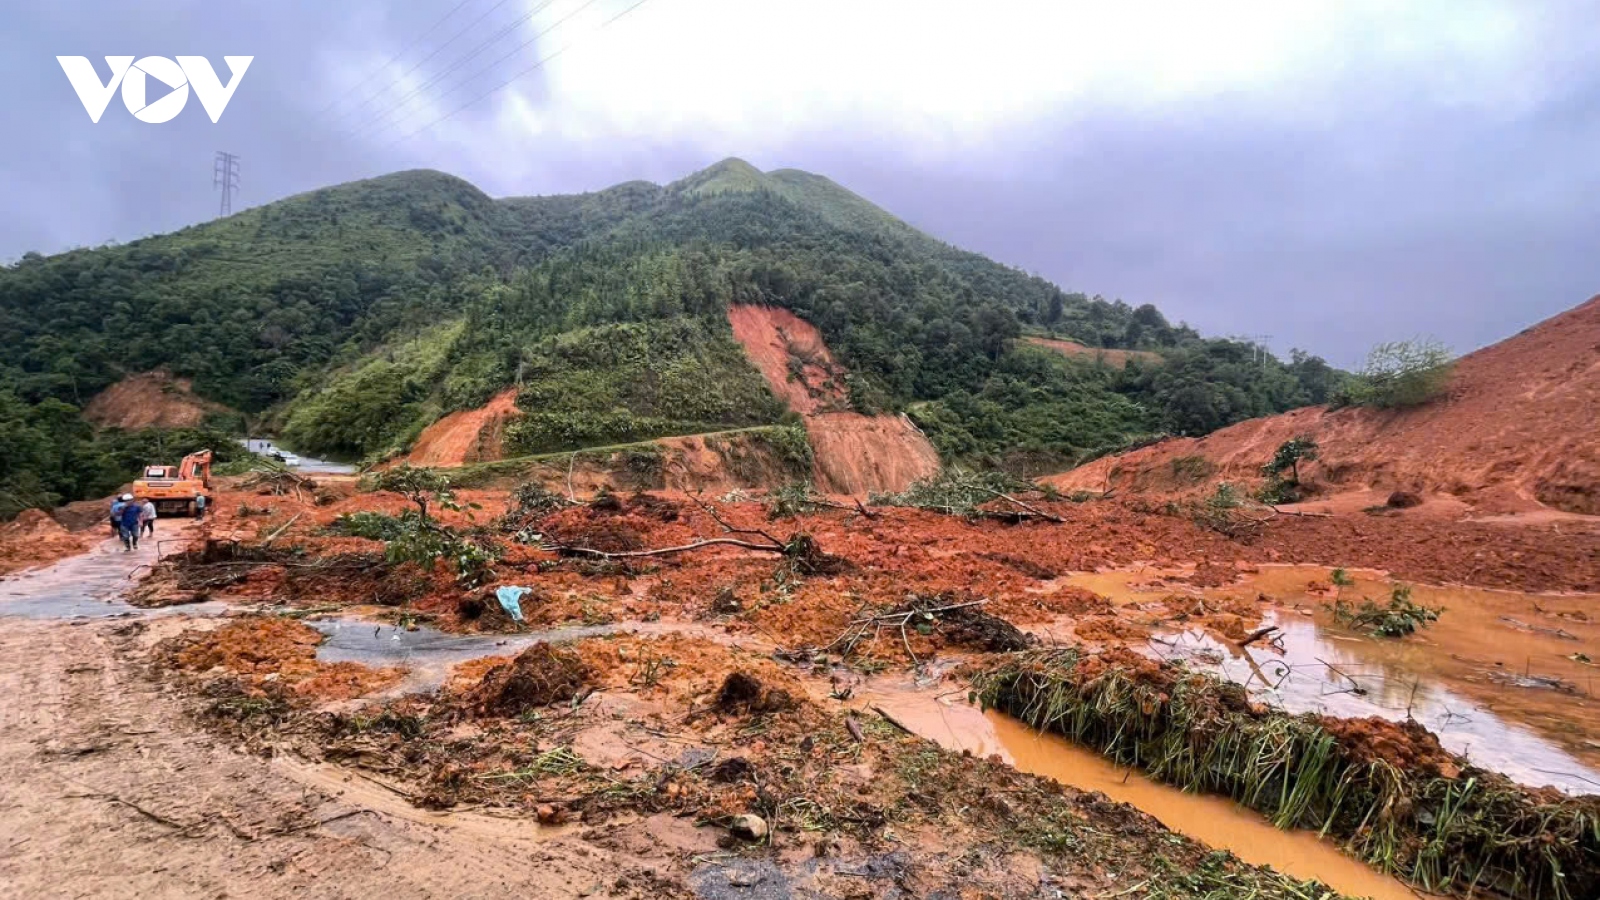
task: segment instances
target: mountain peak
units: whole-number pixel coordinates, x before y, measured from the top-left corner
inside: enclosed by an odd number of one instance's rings
[[[725,193],[748,193],[766,190],[772,190],[776,187],[769,178],[752,164],[736,157],[729,157],[670,185],[670,189],[680,193],[696,196],[708,196]]]

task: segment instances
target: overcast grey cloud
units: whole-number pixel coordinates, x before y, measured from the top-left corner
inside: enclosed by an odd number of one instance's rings
[[[654,0],[601,27],[637,0],[472,0],[430,32],[458,0],[259,3],[63,0],[4,13],[0,70],[13,89],[0,148],[0,258],[128,239],[190,225],[216,215],[210,160],[218,148],[242,155],[243,185],[236,209],[335,182],[424,166],[463,176],[495,195],[584,191],[635,178],[666,182],[727,155],[826,174],[937,236],[1079,290],[1153,304],[1209,333],[1271,334],[1273,347],[1304,346],[1348,366],[1374,341],[1427,332],[1464,351],[1498,339],[1600,291],[1600,2],[1252,2],[1115,4]],[[99,124],[92,125],[54,58],[88,55],[105,75],[104,55],[206,55],[224,75],[223,54],[256,57],[221,122],[212,124],[196,102],[163,126],[136,122],[115,98]],[[429,124],[554,53],[552,61],[435,125]],[[449,66],[503,28],[504,37],[448,75]],[[382,66],[420,34],[424,39],[387,69]]]

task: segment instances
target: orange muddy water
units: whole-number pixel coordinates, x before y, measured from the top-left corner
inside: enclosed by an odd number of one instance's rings
[[[1333,844],[1305,831],[1282,831],[1257,814],[1222,798],[1189,794],[1116,766],[1099,755],[1056,735],[1042,734],[1005,715],[990,710],[986,715],[996,737],[1018,769],[1085,790],[1096,791],[1145,811],[1169,828],[1218,849],[1227,849],[1246,862],[1266,866],[1302,879],[1315,879],[1348,896],[1388,900],[1414,900],[1421,894],[1345,855]]]
[[[1160,656],[1218,672],[1249,687],[1259,698],[1296,712],[1309,711],[1345,717],[1378,715],[1395,720],[1413,717],[1438,735],[1446,748],[1531,786],[1553,785],[1574,793],[1600,793],[1600,678],[1600,596],[1535,594],[1454,586],[1412,585],[1411,601],[1445,609],[1438,621],[1403,640],[1357,635],[1334,621],[1330,609],[1336,595],[1357,606],[1367,597],[1384,604],[1394,584],[1379,571],[1352,570],[1353,585],[1332,588],[1329,568],[1314,566],[1262,566],[1233,585],[1200,590],[1154,570],[1107,572],[1071,576],[1061,581],[1107,595],[1133,618],[1163,619],[1147,649]],[[1159,602],[1175,594],[1193,596],[1199,602],[1227,597],[1259,598],[1263,622],[1281,628],[1276,645],[1264,641],[1243,649],[1215,634],[1174,622]]]

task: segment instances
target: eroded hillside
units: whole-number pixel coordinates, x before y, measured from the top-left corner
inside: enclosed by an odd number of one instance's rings
[[[775,392],[803,417],[814,455],[814,479],[818,489],[828,493],[862,495],[872,492],[902,491],[914,480],[926,477],[939,469],[939,456],[927,439],[906,416],[894,415],[869,416],[852,411],[845,370],[837,363],[815,327],[787,310],[768,306],[738,305],[729,308],[729,317],[735,336]]]
[[[1600,296],[1505,340],[1463,357],[1456,366],[1447,396],[1418,407],[1394,410],[1312,407],[1243,422],[1198,439],[1178,439],[1096,461],[1050,480],[1061,488],[1185,493],[1222,480],[1249,483],[1261,479],[1260,469],[1282,442],[1309,435],[1320,446],[1320,458],[1302,473],[1317,496],[1397,490],[1454,497],[1488,512],[1517,512],[1550,508],[1569,513],[1600,515],[1600,300]]]

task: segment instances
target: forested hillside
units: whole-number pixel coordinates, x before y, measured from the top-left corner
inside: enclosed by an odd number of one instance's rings
[[[492,200],[463,180],[418,170],[318,190],[168,235],[45,258],[30,254],[0,272],[0,500],[0,513],[105,492],[127,475],[105,448],[137,439],[92,430],[77,413],[97,392],[128,375],[159,369],[193,381],[194,393],[276,429],[302,451],[364,458],[401,449],[430,421],[520,383],[524,417],[507,439],[531,452],[778,421],[785,413],[732,341],[725,310],[733,302],[783,305],[816,325],[852,376],[847,388],[857,408],[909,411],[948,459],[1048,468],[1164,430],[1197,433],[1320,399],[1332,372],[1314,358],[1260,362],[1248,345],[1204,339],[1153,308],[1086,297],[926,236],[825,178],[791,169],[765,173],[730,159],[666,187],[635,181],[593,194]],[[1163,363],[1115,370],[1017,342],[1023,332],[1064,336],[1092,346],[1159,350]]]

